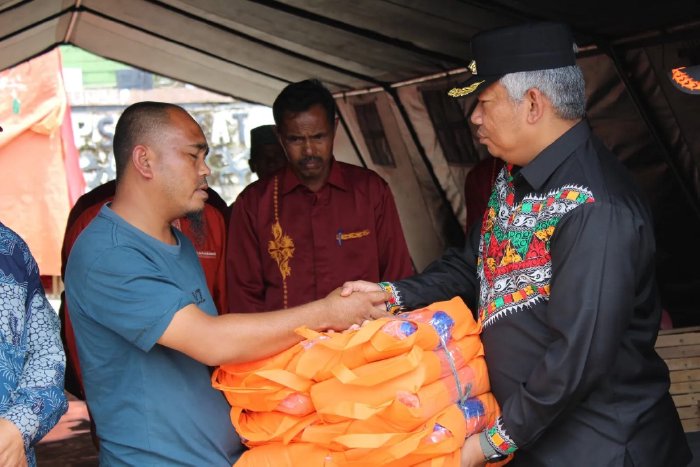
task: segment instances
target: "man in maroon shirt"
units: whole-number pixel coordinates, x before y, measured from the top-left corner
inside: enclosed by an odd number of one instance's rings
[[[466,224],[466,230],[469,231],[469,227],[476,222],[481,222],[487,207],[492,190],[497,177],[504,164],[502,160],[489,155],[474,166],[467,175],[465,181],[465,190]]]
[[[333,144],[337,123],[335,102],[329,91],[317,80],[307,80],[287,86],[273,103],[273,111],[278,137],[288,159],[287,166],[248,186],[233,204],[227,246],[227,275],[229,308],[230,312],[251,312],[293,307],[325,296],[348,280],[360,278],[372,281],[399,279],[412,274],[413,268],[391,191],[385,181],[371,170],[335,161],[333,154]]]

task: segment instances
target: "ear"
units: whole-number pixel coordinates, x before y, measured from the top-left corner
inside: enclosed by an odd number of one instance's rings
[[[334,128],[333,130],[334,134],[336,133],[339,122],[339,117],[336,116],[334,120]]]
[[[536,88],[529,88],[526,92],[522,103],[526,105],[527,115],[527,122],[531,124],[535,124],[542,118],[549,103],[546,97],[542,94],[540,90]]]
[[[136,145],[132,151],[132,161],[137,172],[141,174],[145,179],[153,179],[153,169],[151,165],[153,161],[153,154],[147,146],[143,145]]]

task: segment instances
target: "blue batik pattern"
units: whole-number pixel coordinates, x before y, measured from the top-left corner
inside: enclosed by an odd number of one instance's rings
[[[11,230],[0,223],[0,416],[14,423],[22,434],[29,466],[37,466],[33,447],[58,421],[67,408],[67,401],[63,391],[65,367],[65,357],[60,338],[60,326],[58,317],[46,298],[40,281],[38,267],[25,242]]]

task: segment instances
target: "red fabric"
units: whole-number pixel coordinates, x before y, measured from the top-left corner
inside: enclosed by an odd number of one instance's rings
[[[71,111],[70,107],[66,106],[64,118],[61,127],[61,135],[63,155],[68,187],[68,191],[70,206],[74,206],[80,196],[85,192],[86,186],[83,173],[79,163],[80,154],[75,145],[72,126]]]
[[[206,204],[203,214],[206,227],[206,236],[198,241],[194,236],[191,226],[191,221],[185,217],[172,223],[178,228],[193,242],[203,269],[210,292],[219,313],[224,314],[228,312],[226,282],[225,248],[226,244],[226,226],[224,215],[211,205]]]
[[[0,172],[2,179],[0,186],[0,211],[3,223],[17,232],[28,244],[43,276],[59,275],[60,259],[59,253],[65,221],[70,209],[66,168],[64,161],[62,123],[66,114],[67,100],[60,73],[60,52],[56,49],[0,73],[0,80],[3,84],[3,92],[0,101],[0,121],[4,130],[0,135]]]
[[[491,192],[497,176],[504,164],[502,160],[490,156],[482,160],[471,169],[467,175],[465,181],[465,204],[467,212],[467,217],[466,224],[467,230],[474,223],[482,220],[483,215],[486,210]]]
[[[273,238],[272,227],[275,220],[274,199],[275,179],[278,180],[278,210],[282,236],[288,236],[295,248],[288,261],[290,275],[286,277],[288,308],[323,297],[348,280],[361,279],[370,281],[397,280],[414,273],[392,194],[387,184],[375,173],[366,169],[334,161],[326,184],[316,194],[304,186],[288,167],[247,187],[233,204],[229,232],[227,261],[229,305],[230,312],[247,312],[276,310],[284,307],[284,290],[281,269],[268,250],[269,244]],[[347,238],[339,242],[337,235],[343,235]]]
[[[183,232],[194,244],[207,281],[208,287],[218,311],[222,314],[227,312],[225,259],[226,221],[226,211],[222,212],[220,208],[226,209],[226,204],[215,191],[208,189],[209,198],[203,212],[206,236],[198,241],[193,234],[190,221],[185,218],[176,220],[173,224]],[[113,199],[116,183],[112,180],[96,188],[79,198],[69,215],[61,251],[62,268],[61,273],[63,278],[69,254],[74,243],[79,235],[98,213],[102,206]],[[59,314],[62,320],[62,337],[69,366],[66,376],[66,388],[75,395],[84,398],[81,373],[73,330],[64,292],[62,293]]]

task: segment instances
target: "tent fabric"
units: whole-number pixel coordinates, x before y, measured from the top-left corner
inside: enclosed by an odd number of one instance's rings
[[[0,81],[5,87],[4,97],[0,103],[0,120],[4,129],[0,136],[0,172],[2,176],[0,187],[0,218],[25,239],[37,261],[42,275],[60,275],[61,260],[60,252],[64,230],[70,207],[71,195],[79,194],[85,188],[78,165],[77,152],[72,144],[72,130],[68,127],[64,117],[69,112],[60,72],[60,54],[58,49],[11,69],[0,73]],[[69,184],[68,170],[72,176]]]
[[[406,86],[398,90],[401,100],[405,103],[409,117],[418,134],[421,143],[425,150],[427,156],[430,160],[443,187],[445,187],[447,198],[453,211],[462,225],[466,223],[466,213],[463,198],[463,183],[469,168],[462,165],[452,165],[448,164],[434,129],[421,94],[421,86]],[[437,80],[429,85],[441,89],[446,89],[447,85],[444,80]]]
[[[700,323],[694,298],[700,279],[694,265],[700,261],[700,251],[687,248],[687,244],[679,240],[679,234],[688,238],[697,238],[700,234],[700,218],[697,207],[700,195],[696,190],[697,167],[692,154],[698,155],[700,139],[700,126],[694,116],[700,103],[692,110],[692,103],[675,90],[668,79],[654,79],[662,69],[663,55],[677,56],[677,45],[669,44],[663,46],[632,50],[623,55],[624,65],[630,72],[632,83],[646,107],[654,109],[648,117],[657,121],[655,128],[661,139],[661,145],[654,137],[643,117],[621,79],[613,61],[605,56],[586,57],[578,60],[586,78],[587,114],[594,132],[617,155],[630,171],[646,196],[652,211],[657,244],[657,279],[661,288],[662,306],[671,313],[675,326],[696,325]],[[669,154],[664,154],[665,146]]]
[[[350,131],[352,139],[357,142],[357,146],[365,166],[375,171],[389,183],[399,210],[403,231],[416,269],[420,271],[441,254],[447,245],[445,241],[445,221],[452,213],[448,206],[441,203],[440,194],[433,183],[427,168],[402,119],[397,115],[398,111],[391,97],[385,91],[368,95],[351,96],[337,100],[338,109]],[[362,136],[354,106],[370,103],[377,107],[389,148],[395,159],[395,167],[375,164]]]
[[[679,0],[641,4],[632,0],[605,2],[598,0],[563,7],[555,0],[440,1],[416,1],[362,0],[358,2],[301,0],[234,0],[226,2],[215,0],[127,0],[116,2],[105,0],[49,0],[27,2],[13,0],[0,3],[0,48],[0,70],[12,66],[33,55],[62,43],[71,43],[92,52],[232,96],[269,105],[286,83],[313,76],[323,80],[335,92],[382,86],[464,67],[469,59],[469,38],[480,30],[531,20],[560,20],[572,23],[580,46],[591,46],[597,38],[612,42],[641,37],[659,38],[673,31],[687,32],[700,11],[698,3]],[[209,72],[197,72],[197,65],[205,65]]]

